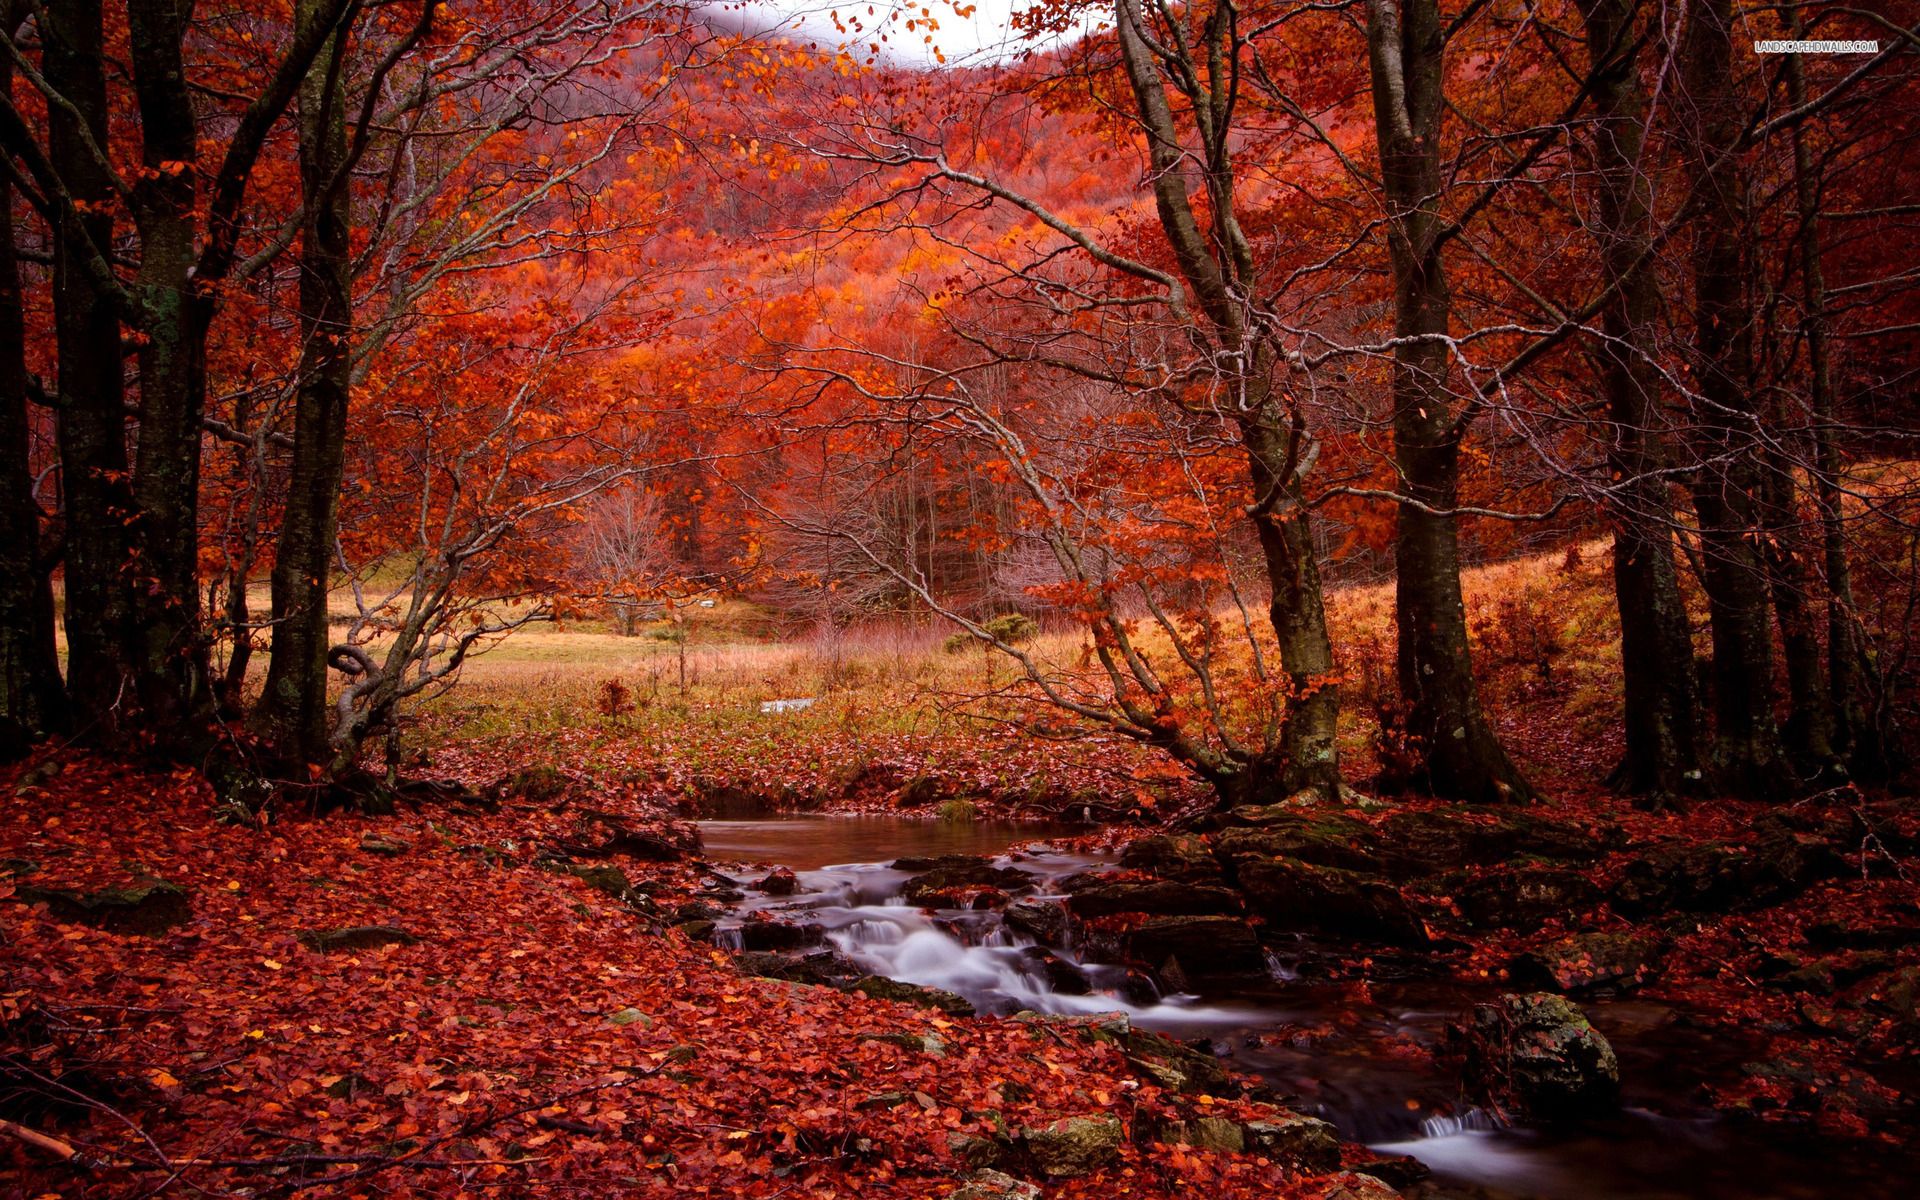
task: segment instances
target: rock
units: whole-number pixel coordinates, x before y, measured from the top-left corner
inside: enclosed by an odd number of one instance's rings
[[[581,880],[591,888],[624,903],[635,895],[630,881],[624,871],[616,867],[569,864],[562,867],[562,872]]]
[[[1021,1010],[1009,1018],[1014,1022],[1058,1031],[1076,1033],[1086,1040],[1118,1043],[1133,1033],[1128,1014],[1124,1011],[1084,1014],[1063,1014],[1043,1013],[1031,1010]]]
[[[88,892],[77,889],[31,885],[18,886],[14,894],[21,902],[46,904],[51,915],[60,921],[81,924],[118,932],[153,935],[187,922],[191,915],[190,893],[176,885],[156,879],[127,887]]]
[[[1841,922],[1824,921],[1811,924],[1805,929],[1805,936],[1811,944],[1828,949],[1899,950],[1920,942],[1920,923],[1889,925],[1852,925]]]
[[[1237,913],[1241,910],[1240,897],[1226,886],[1183,883],[1165,880],[1134,881],[1109,879],[1100,873],[1089,873],[1069,878],[1062,886],[1070,895],[1069,905],[1074,916],[1091,917],[1124,913],[1144,913],[1160,915],[1200,915]]]
[[[1383,1181],[1371,1175],[1355,1172],[1345,1172],[1328,1189],[1320,1193],[1321,1200],[1403,1200],[1400,1193]]]
[[[955,993],[941,989],[918,985],[876,975],[869,975],[854,982],[851,989],[871,998],[903,1002],[927,1008],[932,1008],[953,1016],[973,1016],[976,1010],[971,1003]]]
[[[700,852],[702,843],[697,827],[688,823],[672,821],[656,826],[637,826],[616,815],[595,809],[582,809],[583,816],[598,825],[604,833],[596,852],[604,856],[621,856],[647,862],[677,862]]]
[[[674,926],[690,941],[706,943],[713,943],[717,929],[717,923],[709,919],[697,919],[677,922]]]
[[[966,870],[992,867],[992,860],[984,856],[963,854],[947,854],[934,856],[905,856],[894,860],[889,864],[893,869],[908,872],[925,872],[940,869]]]
[[[1507,806],[1454,805],[1435,808],[1399,808],[1383,816],[1373,831],[1379,857],[1387,869],[1401,875],[1431,874],[1469,866],[1501,863],[1524,856],[1592,863],[1607,851],[1625,845],[1624,831],[1617,825],[1603,824],[1593,829],[1518,812]]]
[[[402,839],[384,837],[370,833],[362,837],[359,846],[362,852],[387,856],[397,856],[405,854],[411,847],[410,843]]]
[[[1347,935],[1409,945],[1425,945],[1429,940],[1424,926],[1399,891],[1380,880],[1348,870],[1311,865],[1294,858],[1243,861],[1239,869],[1241,885],[1250,905],[1276,929]]]
[[[1465,1048],[1465,1083],[1471,1095],[1538,1120],[1569,1119],[1611,1110],[1617,1103],[1619,1090],[1618,1063],[1610,1044],[1591,1025],[1580,1010],[1564,998],[1550,993],[1505,993],[1497,1003],[1476,1005],[1465,1025],[1452,1031]]]
[[[420,938],[398,927],[384,925],[344,927],[326,931],[301,931],[296,934],[297,939],[308,948],[324,954],[339,951],[359,952],[389,945],[415,944]]]
[[[1087,1174],[1117,1160],[1123,1141],[1122,1122],[1112,1117],[1068,1117],[1038,1128],[1029,1128],[1024,1131],[1024,1140],[1029,1153],[1041,1171],[1052,1178],[1068,1178]]]
[[[1455,898],[1470,921],[1481,928],[1509,928],[1537,925],[1546,918],[1581,913],[1600,902],[1601,891],[1582,875],[1570,869],[1533,865],[1496,870],[1472,879],[1456,890]]]
[[[828,986],[840,986],[865,976],[867,971],[837,952],[822,950],[810,954],[798,955],[758,952],[747,952],[735,956],[735,966],[743,974],[792,982]]]
[[[1126,943],[1130,956],[1155,968],[1164,977],[1168,976],[1167,964],[1172,961],[1186,979],[1267,974],[1264,953],[1251,926],[1242,919],[1226,916],[1166,916],[1149,918],[1126,934]]]
[[[1064,995],[1087,995],[1092,991],[1091,982],[1079,966],[1042,946],[1032,946],[1022,950],[1022,958],[1033,968],[1032,972],[1045,981],[1050,991]]]
[[[673,911],[672,918],[677,924],[695,921],[716,921],[727,915],[727,910],[716,904],[697,899],[679,906]]]
[[[1066,945],[1069,916],[1065,905],[1058,901],[1027,898],[1011,902],[1004,911],[1003,920],[1008,927],[1025,934],[1046,945],[1061,946]]]
[[[1631,916],[1651,916],[1674,912],[1731,911],[1762,907],[1791,898],[1822,879],[1833,877],[1845,864],[1828,845],[1781,832],[1748,846],[1719,843],[1665,845],[1629,863],[1613,892],[1613,906]]]
[[[1329,1170],[1338,1165],[1341,1155],[1339,1136],[1329,1122],[1278,1109],[1273,1116],[1244,1125],[1247,1150],[1315,1171]]]
[[[1157,835],[1130,842],[1122,852],[1121,863],[1126,868],[1142,871],[1161,879],[1179,883],[1202,884],[1218,884],[1222,882],[1222,870],[1208,843],[1200,837],[1189,835]]]
[[[1380,1181],[1390,1188],[1403,1191],[1414,1187],[1431,1176],[1432,1170],[1413,1156],[1400,1156],[1393,1158],[1364,1160],[1351,1164],[1351,1170]]]
[[[947,1195],[946,1200],[1040,1200],[1041,1193],[1038,1187],[997,1170],[985,1169],[973,1172],[966,1184]]]
[[[949,1152],[969,1168],[995,1168],[1015,1165],[1021,1159],[1021,1148],[1002,1131],[991,1134],[976,1134],[955,1130],[948,1134],[947,1143]]]
[[[1034,878],[1029,873],[1010,867],[996,867],[983,861],[977,864],[937,867],[909,881],[903,889],[903,896],[910,903],[925,907],[961,907],[964,894],[977,889],[992,888],[1004,892],[1019,892],[1031,890]]]
[[[1288,857],[1317,865],[1353,869],[1371,869],[1377,866],[1371,828],[1362,822],[1336,814],[1305,814],[1291,809],[1275,819],[1250,828],[1230,828],[1215,836],[1214,849],[1219,859],[1237,870],[1242,861]]]
[[[1115,1036],[1133,1068],[1168,1090],[1189,1094],[1224,1095],[1236,1090],[1233,1080],[1222,1064],[1212,1055],[1160,1034],[1128,1028]]]
[[[1587,933],[1561,938],[1515,956],[1509,964],[1509,976],[1516,986],[1573,994],[1603,988],[1626,991],[1647,982],[1657,974],[1661,950],[1657,941],[1625,934]]]
[[[1167,1144],[1189,1145],[1196,1148],[1218,1152],[1240,1153],[1246,1150],[1245,1132],[1238,1123],[1221,1117],[1201,1117],[1190,1121],[1178,1120],[1165,1122],[1159,1127],[1158,1140]]]
[[[771,871],[764,877],[747,886],[769,895],[780,896],[791,896],[798,890],[798,879],[790,868],[780,867]]]
[[[651,1016],[638,1008],[629,1006],[621,1009],[609,1015],[608,1019],[611,1024],[620,1027],[638,1024],[644,1029],[651,1029],[655,1022]]]
[[[935,1058],[945,1058],[945,1042],[937,1034],[885,1033],[858,1034],[860,1040],[878,1042],[925,1054]]]
[[[738,927],[741,949],[748,951],[768,951],[791,950],[820,944],[824,939],[824,928],[816,924],[797,924],[778,920],[749,918]]]

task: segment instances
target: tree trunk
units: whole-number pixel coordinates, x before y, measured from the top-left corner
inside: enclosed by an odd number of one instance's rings
[[[293,458],[272,576],[273,629],[271,659],[263,703],[263,722],[283,753],[307,762],[323,761],[329,741],[327,600],[332,576],[351,374],[350,192],[343,177],[347,148],[338,35],[325,44],[299,92],[298,133],[305,226],[302,239],[299,300],[302,347],[296,403]],[[315,0],[300,0],[295,17],[303,26],[320,18]]]
[[[1813,475],[1821,528],[1822,555],[1827,594],[1827,669],[1833,750],[1854,767],[1876,775],[1886,768],[1880,738],[1864,714],[1859,695],[1867,673],[1864,661],[1865,636],[1856,613],[1845,534],[1840,462],[1834,435],[1835,412],[1823,264],[1820,248],[1819,188],[1803,123],[1794,123],[1791,133],[1795,162],[1796,200],[1800,225],[1798,241],[1803,290],[1803,324],[1809,360],[1809,396],[1814,454]],[[1786,56],[1789,104],[1796,109],[1807,102],[1804,68],[1799,55]],[[1800,18],[1796,11],[1790,30],[1800,37]]]
[[[1412,780],[1441,794],[1475,801],[1528,800],[1534,793],[1482,716],[1471,663],[1460,581],[1456,522],[1461,423],[1447,390],[1449,350],[1440,340],[1449,328],[1450,295],[1442,257],[1440,137],[1443,114],[1443,24],[1434,0],[1369,0],[1368,40],[1382,179],[1389,209],[1388,237],[1395,297],[1395,346],[1392,382],[1394,453],[1403,491],[1412,502],[1398,507],[1395,533],[1397,673],[1422,779]]]
[[[1646,102],[1639,85],[1632,0],[1582,0],[1593,78],[1592,97],[1596,118],[1591,146],[1599,220],[1596,230],[1607,284],[1617,289],[1619,299],[1603,313],[1604,344],[1599,353],[1601,381],[1611,421],[1610,463],[1616,490],[1611,497],[1614,575],[1622,638],[1624,759],[1615,779],[1622,790],[1647,797],[1654,805],[1699,786],[1701,775],[1695,720],[1697,700],[1689,619],[1680,593],[1674,559],[1672,504],[1664,477],[1663,417],[1653,339],[1660,301],[1652,266],[1650,188],[1642,159],[1645,143]]]
[[[198,575],[198,500],[206,376],[205,343],[212,315],[214,282],[197,274],[197,127],[182,59],[188,8],[170,0],[146,0],[128,4],[130,52],[141,123],[143,173],[131,201],[142,248],[136,285],[143,337],[139,353],[140,417],[134,488],[137,503],[136,684],[144,719],[159,742],[183,747],[197,741],[212,715],[207,640],[200,619]]]
[[[0,172],[0,215],[7,222],[0,234],[0,752],[24,749],[27,741],[65,728],[65,697],[56,653],[50,575],[41,551],[41,535],[30,454],[33,439],[29,416],[23,298],[16,252],[12,177]],[[0,94],[11,94],[13,68],[10,60],[0,60]]]
[[[113,741],[132,703],[125,690],[133,597],[129,573],[129,522],[135,510],[127,453],[119,301],[102,271],[110,271],[115,196],[105,169],[90,147],[107,145],[107,107],[100,0],[71,0],[45,8],[44,73],[50,86],[68,102],[51,107],[48,118],[50,162],[76,207],[55,232],[53,291],[56,339],[58,430],[64,536],[65,627],[68,645],[68,692],[79,734]]]
[[[1741,111],[1732,75],[1730,0],[1707,0],[1695,9],[1686,33],[1682,73],[1694,110],[1693,158],[1700,203],[1692,260],[1695,294],[1695,378],[1701,399],[1701,461],[1694,488],[1713,647],[1716,764],[1727,787],[1748,798],[1777,798],[1791,791],[1791,778],[1773,711],[1774,688],[1767,571],[1758,551],[1756,421],[1750,392],[1753,315],[1745,240],[1748,235],[1743,172],[1733,158],[1741,128]]]

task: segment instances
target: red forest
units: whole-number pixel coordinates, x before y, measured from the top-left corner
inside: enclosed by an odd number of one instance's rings
[[[1920,450],[1920,16],[1911,5],[1638,0],[1309,0],[828,8],[572,0],[0,1],[0,491],[0,1178],[8,1195],[643,1195],[1488,1197],[1897,1195],[1911,1175],[1920,1035]]]

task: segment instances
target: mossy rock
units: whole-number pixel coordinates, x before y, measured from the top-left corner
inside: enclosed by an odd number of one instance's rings
[[[869,975],[855,982],[850,989],[870,998],[902,1002],[922,1007],[936,1009],[951,1016],[972,1016],[975,1012],[974,1006],[962,997],[950,991],[913,984],[877,975]]]
[[[59,920],[118,932],[153,935],[187,922],[191,915],[190,895],[185,889],[167,882],[155,880],[127,887],[87,892],[78,889],[29,885],[18,887],[15,897],[28,903],[45,903],[51,915]]]
[[[319,953],[360,952],[388,945],[416,944],[420,939],[407,931],[394,926],[382,925],[369,925],[338,928],[324,931],[307,930],[296,933],[297,940],[303,945]]]
[[[1122,1123],[1117,1118],[1076,1116],[1061,1119],[1037,1128],[1031,1127],[1024,1130],[1023,1137],[1028,1153],[1042,1172],[1051,1178],[1070,1178],[1089,1174],[1116,1161],[1124,1141]]]

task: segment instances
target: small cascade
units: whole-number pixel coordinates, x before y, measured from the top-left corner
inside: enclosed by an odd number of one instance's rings
[[[1479,1108],[1471,1108],[1459,1114],[1438,1114],[1426,1117],[1420,1124],[1421,1137],[1429,1139],[1455,1137],[1471,1134],[1487,1134],[1507,1132],[1511,1129],[1510,1123],[1490,1111]]]

